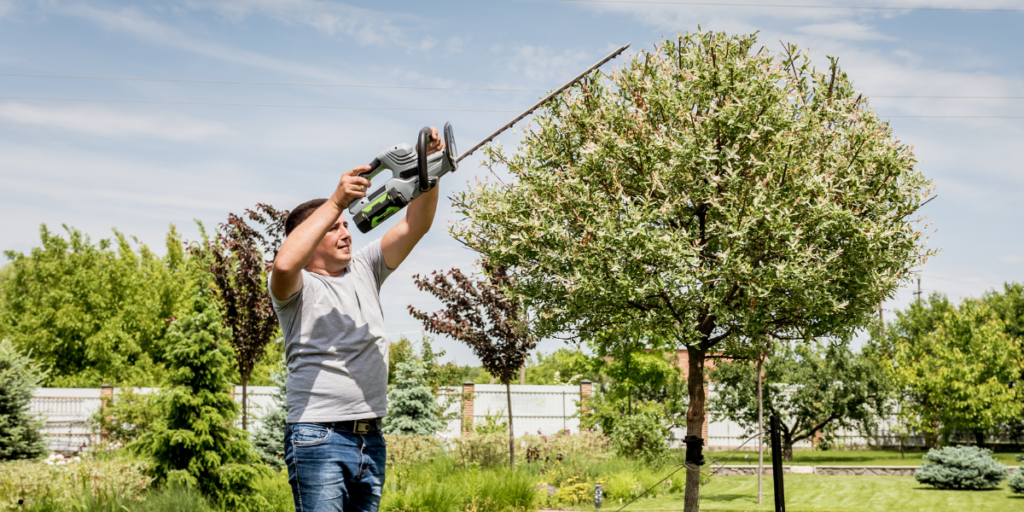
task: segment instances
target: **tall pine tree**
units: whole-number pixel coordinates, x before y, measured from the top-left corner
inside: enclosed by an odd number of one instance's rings
[[[267,504],[265,499],[252,493],[253,482],[259,475],[259,469],[251,464],[259,461],[244,431],[233,427],[239,415],[239,407],[231,397],[232,384],[227,380],[233,365],[233,354],[228,342],[231,332],[223,327],[221,316],[208,286],[202,286],[195,300],[192,312],[174,323],[169,330],[169,347],[167,356],[169,375],[166,387],[156,400],[163,416],[132,446],[153,459],[153,471],[159,481],[196,488],[229,510],[251,510],[264,508]]]
[[[27,410],[34,391],[39,385],[45,374],[29,357],[18,352],[9,340],[0,340],[0,460],[32,459],[43,455],[48,451],[40,431],[43,421],[33,417]]]

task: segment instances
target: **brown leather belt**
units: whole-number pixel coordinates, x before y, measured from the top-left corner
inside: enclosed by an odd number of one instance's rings
[[[345,421],[322,423],[324,422],[313,422],[312,424],[318,425],[333,430],[341,430],[356,434],[368,434],[379,431],[382,423],[380,418],[375,418],[371,419]]]

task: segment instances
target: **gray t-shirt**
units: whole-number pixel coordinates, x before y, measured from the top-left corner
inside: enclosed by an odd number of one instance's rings
[[[386,268],[379,239],[354,254],[345,272],[336,278],[302,270],[302,290],[283,301],[270,293],[284,336],[286,361],[289,372],[287,380],[287,421],[291,423],[343,421],[381,417],[387,415],[388,341],[386,336],[379,296],[380,286],[393,270]]]

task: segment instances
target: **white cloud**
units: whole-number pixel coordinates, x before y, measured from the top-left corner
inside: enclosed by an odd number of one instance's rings
[[[63,13],[93,21],[108,30],[127,33],[145,41],[187,51],[222,61],[247,65],[290,74],[307,76],[330,81],[339,81],[339,76],[333,73],[326,72],[316,67],[279,59],[235,48],[215,42],[196,38],[147,17],[135,8],[128,8],[117,11],[104,10],[81,4],[76,4],[62,9]]]
[[[9,122],[60,130],[72,131],[107,137],[129,137],[142,136],[173,140],[198,140],[229,133],[228,129],[220,123],[196,119],[177,114],[160,113],[143,115],[129,114],[94,106],[39,106],[13,102],[0,104],[0,119]]]
[[[859,23],[848,21],[841,22],[805,25],[796,29],[800,33],[826,38],[853,41],[895,40],[895,38],[876,32],[873,27]]]
[[[592,57],[587,52],[579,50],[565,50],[560,52],[541,46],[524,45],[512,50],[512,55],[509,59],[508,64],[513,71],[531,80],[545,82],[557,77],[563,77],[570,78],[586,67]]]
[[[192,9],[212,9],[231,19],[241,20],[250,15],[262,15],[287,23],[304,24],[330,35],[344,34],[362,45],[401,46],[411,50],[428,50],[436,44],[432,38],[418,40],[408,37],[408,31],[393,24],[397,20],[411,20],[414,16],[401,12],[383,12],[349,5],[342,3],[317,0],[231,0],[205,1],[186,0],[186,4]]]

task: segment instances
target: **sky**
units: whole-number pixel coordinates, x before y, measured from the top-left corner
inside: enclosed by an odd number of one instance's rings
[[[902,142],[914,145],[920,170],[936,183],[938,197],[921,210],[933,224],[929,245],[942,251],[920,269],[923,293],[941,292],[958,301],[1024,278],[1024,243],[1018,223],[1024,216],[1024,57],[1024,0],[838,0],[620,1],[530,0],[421,2],[391,1],[341,3],[323,0],[175,0],[130,2],[42,0],[0,0],[0,250],[27,251],[38,244],[39,227],[72,226],[99,240],[118,230],[160,252],[170,224],[194,241],[198,236],[195,220],[210,228],[261,201],[287,210],[308,199],[329,196],[341,173],[372,160],[382,149],[400,142],[413,143],[420,127],[452,122],[460,148],[467,148],[617,46],[630,42],[632,53],[699,27],[733,33],[755,33],[768,50],[781,50],[783,41],[807,49],[821,69],[832,54]],[[459,219],[443,197],[433,229],[381,290],[389,336],[419,338],[421,326],[405,311],[408,305],[432,312],[440,304],[415,288],[411,276],[454,267],[472,269],[475,256],[448,235],[447,226]],[[474,154],[440,184],[448,196],[489,175]],[[448,338],[436,341],[459,364],[477,364],[470,350]],[[916,283],[883,305],[887,316],[913,299]],[[355,247],[363,247],[394,224],[396,217],[370,234],[353,233]],[[539,345],[542,353],[558,349],[561,342],[549,339]],[[510,131],[497,139],[508,148],[518,140]],[[620,58],[603,67],[607,71],[626,62]]]

